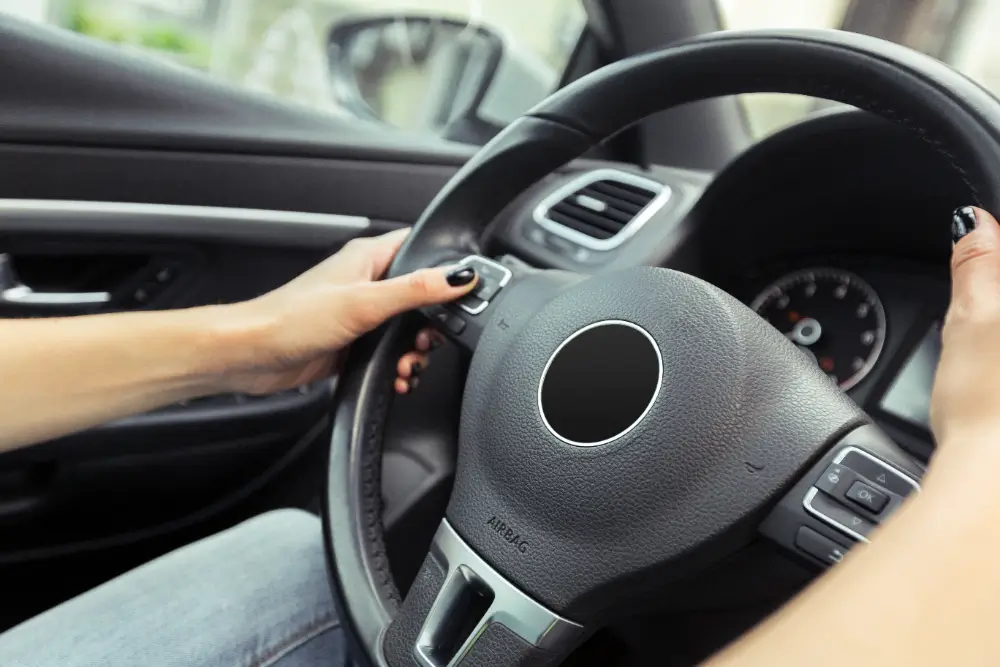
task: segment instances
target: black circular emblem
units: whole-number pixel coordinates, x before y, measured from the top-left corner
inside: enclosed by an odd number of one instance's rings
[[[663,371],[661,354],[653,338],[642,328],[632,323],[612,320],[592,324],[577,331],[563,342],[551,356],[542,374],[539,389],[538,401],[543,421],[552,433],[567,443],[580,446],[593,446],[607,443],[625,434],[638,424],[652,406],[659,392]]]

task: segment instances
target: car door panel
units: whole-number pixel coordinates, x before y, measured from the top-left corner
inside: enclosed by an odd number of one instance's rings
[[[41,549],[70,552],[93,540],[131,539],[133,533],[178,520],[242,493],[326,421],[332,383],[326,382],[267,397],[214,396],[136,416],[0,456],[0,522],[6,537],[0,544],[0,562],[31,558]],[[368,219],[356,216],[301,214],[275,211],[91,202],[4,200],[0,202],[0,248],[27,281],[47,288],[42,292],[105,289],[111,296],[109,303],[89,306],[7,305],[0,298],[0,317],[30,317],[173,308],[247,300],[287,281],[356,235],[371,232]],[[114,283],[80,284],[72,276],[90,274],[88,263],[111,264],[123,256],[130,271],[114,273]],[[46,268],[80,264],[76,273],[59,270],[46,282]]]
[[[63,264],[84,258],[128,257],[130,270],[112,272],[119,281],[72,286],[49,281],[48,289],[107,289],[114,296],[109,307],[90,311],[181,308],[251,299],[291,279],[356,237],[379,234],[411,224],[460,165],[414,164],[386,161],[222,155],[210,153],[0,145],[0,253],[44,267],[29,273],[45,275],[44,264]],[[320,451],[326,446],[321,436],[303,445],[302,439],[327,420],[332,384],[323,384],[266,398],[211,397],[106,424],[82,433],[0,455],[0,525],[17,538],[0,541],[0,563],[29,562],[43,553],[71,555],[98,545],[127,544],[204,519],[208,507],[232,507],[265,477],[286,464],[290,452]],[[394,524],[421,512],[430,499],[441,500],[453,465],[447,443],[436,435],[412,450],[405,441],[387,460],[385,476],[395,486],[387,492],[387,516]],[[440,409],[441,395],[456,404],[455,386],[433,387],[427,377],[430,409]],[[6,309],[0,303],[0,317],[79,314],[70,312]],[[161,291],[149,289],[159,271],[170,266],[176,275]],[[2,178],[4,173],[17,174],[16,187]],[[140,303],[133,296],[138,289],[149,293]],[[449,368],[460,362],[451,355],[444,362]],[[581,160],[573,169],[600,164]],[[4,475],[12,481],[4,496]]]
[[[18,146],[19,159],[0,153],[0,165],[17,164],[19,193],[49,192],[53,196],[91,196],[91,200],[0,198],[0,249],[32,287],[53,291],[107,290],[111,302],[97,306],[5,305],[0,298],[0,317],[31,317],[187,307],[251,299],[291,279],[354,237],[385,232],[411,222],[455,169],[379,162],[218,158],[209,154],[180,156],[171,153]],[[0,456],[0,524],[12,538],[0,542],[0,563],[34,558],[40,549],[71,553],[96,540],[131,541],[135,536],[241,494],[326,420],[333,383],[326,382],[268,397],[216,396],[171,406]],[[271,184],[289,178],[289,170],[313,183],[330,178],[326,186],[309,189],[327,194],[353,213],[313,212],[249,208],[245,204]],[[239,182],[244,207],[205,206],[202,193],[218,194],[227,182]],[[142,169],[147,194],[122,188],[117,177]],[[192,182],[192,164],[205,164],[200,187],[171,189],[183,171],[186,183]],[[55,168],[80,174],[102,174],[100,185],[52,176]],[[127,192],[131,199],[174,200],[172,204],[93,199],[100,195]],[[406,197],[386,197],[377,189],[354,186],[373,183],[407,193]],[[40,157],[52,168],[24,169],[26,155]],[[395,218],[393,222],[371,219],[369,213]],[[63,267],[80,263],[76,274]],[[281,199],[289,209],[299,201]],[[100,165],[79,163],[95,158]],[[328,206],[314,200],[313,209]],[[157,280],[167,270],[170,280]],[[108,263],[123,269],[107,271]],[[105,274],[96,283],[92,273]]]
[[[410,225],[476,148],[295,107],[220,85],[200,75],[75,37],[0,18],[0,78],[5,91],[0,108],[0,253],[9,256],[27,286],[42,291],[108,291],[111,303],[91,308],[17,308],[0,303],[0,318],[192,307],[250,299],[276,287],[338,250],[346,241]],[[270,508],[288,505],[308,507],[318,492],[328,445],[333,380],[266,398],[216,396],[176,405],[0,455],[0,588],[30,583],[31,594],[7,593],[0,602],[0,629],[158,554]],[[401,430],[390,445],[384,471],[389,542],[408,543],[425,528],[404,525],[408,516],[437,517],[450,481],[455,433],[435,433],[430,427]],[[435,367],[447,372],[426,374],[424,390],[404,401],[407,415],[457,408],[463,357],[447,347],[435,353]],[[155,278],[167,266],[175,273],[165,286]],[[95,271],[65,272],[64,267],[89,265]]]

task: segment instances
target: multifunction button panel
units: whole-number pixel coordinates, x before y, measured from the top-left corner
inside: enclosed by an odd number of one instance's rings
[[[911,494],[919,491],[922,466],[903,452],[875,426],[868,425],[847,436],[839,445],[812,468],[775,507],[762,524],[761,533],[810,562],[830,566],[840,562],[854,545],[868,541],[877,527],[893,515]]]
[[[512,278],[512,271],[498,262],[474,254],[458,262],[457,266],[472,266],[478,274],[478,281],[474,289],[460,300],[446,306],[438,306],[423,311],[445,331],[461,341],[474,318],[485,312],[491,303]],[[475,343],[473,339],[468,343]]]
[[[888,463],[865,451],[854,447],[847,447],[838,453],[834,461],[818,477],[803,499],[803,505],[809,513],[857,541],[868,542],[868,536],[875,527],[894,513],[909,494],[920,489],[918,482]]]

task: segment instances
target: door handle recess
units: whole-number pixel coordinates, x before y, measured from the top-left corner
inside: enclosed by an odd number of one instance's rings
[[[10,256],[6,253],[0,253],[0,305],[27,306],[39,306],[71,307],[96,306],[106,304],[111,301],[112,295],[108,292],[38,292],[20,282],[15,272]]]

